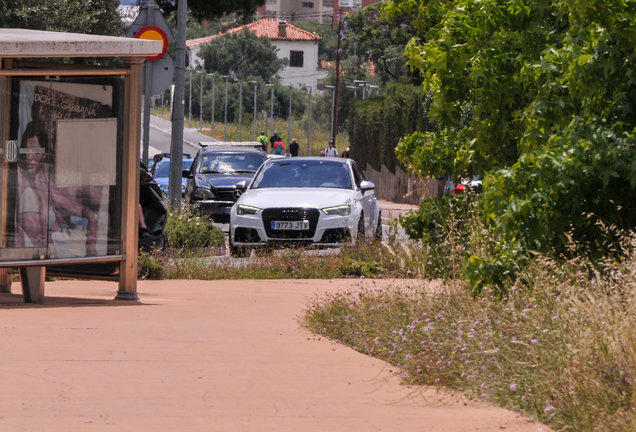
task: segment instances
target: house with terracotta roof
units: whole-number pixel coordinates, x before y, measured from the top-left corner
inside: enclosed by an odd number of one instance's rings
[[[327,75],[327,71],[319,66],[318,55],[318,44],[322,38],[316,34],[309,32],[277,19],[265,18],[247,25],[228,29],[224,34],[229,34],[241,31],[246,27],[260,37],[265,36],[271,39],[272,43],[278,48],[278,58],[289,58],[289,65],[279,73],[282,84],[296,87],[300,85],[311,85],[314,92],[318,91],[317,87]],[[203,66],[203,61],[198,55],[201,47],[218,37],[223,37],[223,33],[200,38],[187,40],[186,45],[190,53],[190,67]]]

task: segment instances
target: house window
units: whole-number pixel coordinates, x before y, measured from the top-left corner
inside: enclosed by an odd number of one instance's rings
[[[271,5],[275,5],[277,4],[277,0],[267,0],[266,4]]]
[[[323,7],[333,7],[333,0],[322,0]]]
[[[303,62],[304,52],[302,51],[290,51],[290,67],[303,67]]]
[[[302,2],[302,7],[305,8],[314,8],[314,3],[312,2]]]

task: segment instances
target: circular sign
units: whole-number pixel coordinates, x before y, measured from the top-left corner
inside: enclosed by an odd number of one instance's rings
[[[158,60],[164,56],[167,52],[169,43],[168,38],[166,34],[161,28],[154,26],[145,26],[136,33],[135,38],[142,39],[163,41],[162,52],[155,56],[150,56],[146,57],[146,61],[154,61]]]

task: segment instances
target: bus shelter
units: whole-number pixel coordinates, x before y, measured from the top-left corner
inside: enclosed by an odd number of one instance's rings
[[[19,273],[25,302],[43,302],[45,275],[118,282],[117,299],[137,299],[138,207],[142,69],[146,58],[162,52],[162,41],[16,29],[0,29],[0,292],[11,292],[12,274]],[[112,67],[72,64],[61,60],[77,57],[119,58],[121,66]]]

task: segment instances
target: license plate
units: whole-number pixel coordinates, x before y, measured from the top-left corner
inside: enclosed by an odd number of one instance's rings
[[[309,230],[309,221],[271,221],[271,230]]]

